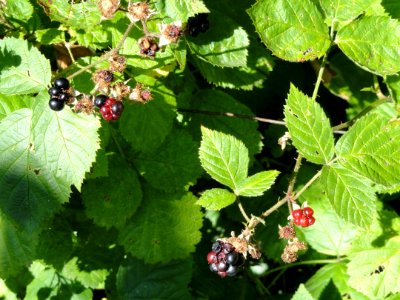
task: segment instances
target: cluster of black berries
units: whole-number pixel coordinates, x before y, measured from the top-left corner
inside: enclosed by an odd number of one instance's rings
[[[114,120],[118,120],[123,112],[124,106],[122,102],[112,98],[110,98],[105,95],[97,95],[94,100],[94,105],[100,109],[100,112],[104,120],[109,121]]]
[[[68,91],[70,87],[69,81],[65,78],[57,78],[54,82],[52,87],[50,88],[49,88],[48,92],[51,97],[49,103],[50,108],[55,111],[60,111],[64,108],[65,104],[71,97],[71,96]]]
[[[212,251],[209,252],[207,256],[207,260],[211,271],[218,274],[221,278],[228,276],[234,276],[238,273],[241,262],[241,258],[239,254],[235,250],[233,246],[229,243],[221,241],[216,241],[212,246]]]
[[[187,25],[187,31],[190,36],[195,37],[200,33],[206,32],[209,28],[208,14],[206,13],[200,13],[202,14],[198,14],[193,17],[189,18]]]

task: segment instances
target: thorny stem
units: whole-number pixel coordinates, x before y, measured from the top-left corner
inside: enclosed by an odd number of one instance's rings
[[[293,201],[297,200],[304,191],[316,180],[321,176],[322,170],[322,169],[316,173],[302,188],[299,192],[298,191],[292,199],[292,201]]]
[[[119,52],[135,23],[131,22],[125,31],[121,39],[115,48],[109,51],[105,54],[98,60],[86,66],[81,68],[76,72],[67,77],[68,81],[86,71],[90,69],[96,65],[106,60],[114,54]]]
[[[292,201],[294,201],[294,197],[293,199],[292,196],[294,188],[297,178],[298,173],[301,166],[302,160],[302,156],[299,152],[297,159],[296,158],[296,163],[291,177],[286,195],[286,199],[288,204],[290,215],[292,212]]]

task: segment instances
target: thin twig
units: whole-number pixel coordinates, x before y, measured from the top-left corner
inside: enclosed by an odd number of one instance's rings
[[[238,195],[237,200],[238,206],[240,211],[247,223],[251,222],[250,221],[250,219],[245,211]]]
[[[297,159],[296,158],[296,163],[291,176],[285,198],[287,199],[289,211],[291,215],[293,209],[292,206],[292,201],[294,201],[294,197],[293,199],[292,196],[294,188],[297,178],[302,162],[302,156],[299,152]]]

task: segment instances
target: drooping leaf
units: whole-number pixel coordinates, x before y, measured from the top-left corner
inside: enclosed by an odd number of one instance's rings
[[[239,183],[239,188],[235,192],[237,195],[249,197],[254,197],[263,195],[265,191],[269,189],[274,183],[276,179],[280,172],[275,170],[273,171],[264,171],[260,172],[248,177]]]
[[[156,148],[160,146],[166,137],[171,132],[173,122],[176,114],[174,110],[176,105],[176,101],[172,91],[168,90],[164,85],[155,83],[156,84],[150,87],[154,99],[147,103],[146,104],[136,103],[125,105],[125,109],[119,121],[120,131],[126,140],[130,142],[132,146],[136,151],[147,152],[153,152]]]
[[[116,282],[118,297],[122,299],[191,299],[187,285],[190,281],[192,272],[192,265],[190,260],[179,260],[164,264],[157,264],[149,266],[142,261],[134,258],[129,258],[118,270],[116,277]]]
[[[198,201],[197,200],[196,204],[200,205],[208,210],[219,210],[228,206],[234,203],[236,199],[236,195],[232,193],[225,189],[215,188],[204,191]]]
[[[313,2],[309,0],[262,0],[257,2],[247,11],[251,18],[258,33],[265,44],[277,57],[290,61],[299,61],[312,60],[320,57],[324,55],[329,47],[331,42],[328,33],[328,26],[324,24],[324,19]]]
[[[321,0],[320,2],[321,6],[325,13],[326,17],[326,24],[333,24],[333,22],[343,22],[348,21],[354,19],[365,11],[372,4],[376,2],[376,0],[365,0],[345,1],[345,2],[338,0]]]
[[[400,173],[400,127],[397,121],[389,122],[391,116],[374,113],[366,116],[356,122],[347,133],[340,138],[336,146],[337,155],[339,159],[340,164],[370,179],[376,184],[380,185],[378,188],[380,192],[387,192],[400,187],[400,181],[399,177]]]
[[[188,18],[200,13],[208,13],[209,11],[205,4],[200,0],[181,0],[177,1],[161,0],[156,0],[155,4],[157,11],[166,15],[173,20],[179,20],[183,22],[187,21]]]
[[[142,195],[141,186],[137,175],[135,171],[127,166],[125,162],[117,158],[110,161],[108,177],[103,177],[87,181],[83,187],[82,192],[82,198],[86,209],[85,211],[88,217],[92,218],[95,224],[109,228],[113,226],[119,228],[123,226],[128,218],[133,215],[141,203]]]
[[[13,38],[5,38],[0,41],[0,60],[2,63],[0,66],[0,93],[8,95],[16,95],[37,93],[43,90],[50,83],[51,71],[49,61],[34,47],[26,41],[24,40]]]
[[[305,95],[292,85],[288,96],[284,112],[285,116],[285,120],[292,140],[294,145],[301,154],[308,160],[314,163],[321,164],[327,163],[333,158],[334,152],[334,144],[333,133],[329,121],[320,105]]]
[[[246,66],[248,52],[247,48],[249,44],[248,36],[245,30],[228,17],[214,10],[208,17],[210,28],[206,34],[201,34],[194,38],[188,37],[187,41],[189,48],[193,54],[213,65],[221,67],[235,67]],[[219,29],[224,28],[224,30]]]
[[[343,52],[360,67],[376,74],[384,76],[394,74],[400,71],[400,67],[398,63],[400,59],[400,54],[398,50],[398,46],[400,39],[400,25],[399,21],[383,16],[366,16],[348,24],[338,31],[335,41]]]
[[[234,191],[238,190],[241,182],[242,182],[247,178],[247,174],[249,162],[248,150],[242,142],[234,137],[223,133],[211,130],[205,127],[202,127],[202,140],[200,148],[200,159],[202,166],[213,179],[229,187]]]
[[[134,158],[134,163],[138,170],[148,182],[151,185],[155,188],[170,192],[176,191],[189,184],[194,184],[197,178],[203,173],[198,158],[198,144],[194,142],[190,134],[183,130],[173,130],[163,143],[159,147],[154,149],[152,152],[144,153]]]
[[[95,0],[90,0],[84,1],[77,3],[72,3],[61,0],[54,0],[50,1],[40,0],[41,4],[45,7],[49,9],[48,13],[50,17],[53,21],[57,21],[62,23],[67,26],[71,26],[77,29],[85,29],[92,28],[99,24],[101,19],[101,15]]]
[[[7,218],[3,213],[0,213],[0,277],[4,279],[16,274],[24,266],[29,264],[34,259],[38,238],[38,234],[32,234],[19,230],[12,221]]]
[[[295,293],[291,299],[292,300],[314,300],[314,299],[307,289],[304,284],[300,284],[299,288],[297,289]]]
[[[347,221],[362,227],[369,227],[374,216],[376,216],[376,195],[371,182],[366,178],[350,170],[337,165],[334,165],[329,167],[327,166],[322,169],[321,180],[326,194],[333,207],[339,215],[341,217]]]
[[[201,125],[211,129],[233,135],[244,143],[248,149],[250,157],[253,157],[253,155],[260,152],[262,144],[257,122],[251,119],[231,118],[224,115],[226,113],[231,113],[241,115],[253,115],[250,109],[229,95],[221,91],[205,89],[191,97],[189,109],[191,109],[205,112],[204,114],[198,113],[191,114],[189,111],[191,127],[194,135],[200,139],[200,131]]]
[[[168,194],[164,194],[147,186],[144,190],[144,198],[141,206],[136,214],[129,220],[124,228],[120,230],[119,240],[127,252],[140,259],[151,264],[185,258],[195,249],[195,245],[200,241],[201,235],[199,231],[202,225],[202,214],[199,206],[195,205],[196,198],[190,193]]]

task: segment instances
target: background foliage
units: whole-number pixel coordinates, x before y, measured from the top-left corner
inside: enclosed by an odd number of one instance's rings
[[[400,95],[400,2],[385,0],[361,0],[344,3],[334,0],[180,1],[154,0],[149,4],[157,13],[146,22],[151,30],[157,31],[159,25],[179,21],[185,26],[190,18],[200,13],[208,13],[209,30],[194,37],[186,33],[177,43],[166,46],[152,59],[140,55],[138,41],[144,35],[140,24],[133,28],[119,52],[127,58],[127,69],[120,79],[143,84],[151,89],[154,99],[145,105],[127,101],[120,121],[107,123],[97,114],[76,113],[67,107],[59,113],[49,109],[47,90],[54,78],[71,75],[117,46],[130,22],[122,9],[109,19],[103,19],[95,1],[0,0],[0,296],[5,299],[89,299],[102,297],[120,299],[400,299],[400,222],[398,206],[400,186],[400,124],[398,119]],[[296,160],[303,160],[294,189],[295,200],[313,207],[317,222],[308,228],[296,228],[298,237],[310,246],[294,264],[284,264],[280,258],[286,243],[278,238],[278,225],[287,225],[289,212],[287,204],[272,212],[256,229],[254,239],[262,251],[262,259],[247,261],[243,271],[236,277],[222,279],[208,271],[206,256],[216,238],[240,232],[245,221],[236,204],[239,196],[247,214],[259,216],[285,196]],[[71,85],[82,93],[93,93],[92,68],[73,77]],[[287,131],[291,137],[283,150],[278,141]],[[65,46],[70,46],[76,61],[72,63]],[[126,9],[127,1],[120,2]]]

